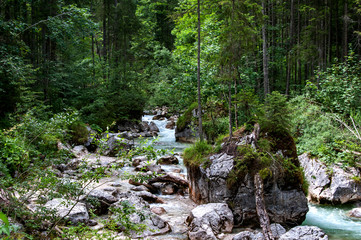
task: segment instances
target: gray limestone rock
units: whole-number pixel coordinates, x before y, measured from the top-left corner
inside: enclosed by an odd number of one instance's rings
[[[248,173],[243,180],[239,180],[234,186],[227,186],[227,179],[230,172],[234,166],[234,157],[225,153],[221,153],[210,156],[210,162],[207,166],[203,165],[199,167],[188,167],[188,177],[190,184],[189,192],[191,199],[200,204],[212,202],[226,202],[230,205],[235,218],[235,226],[241,223],[246,224],[258,224],[258,218],[256,210],[254,193],[255,189],[252,177]],[[269,215],[272,222],[292,224],[297,225],[303,222],[308,211],[307,200],[303,192],[300,188],[294,188],[284,187],[281,180],[271,181],[265,183],[265,188],[264,197]]]
[[[280,237],[279,240],[328,240],[328,236],[319,228],[314,226],[298,226],[291,229]]]
[[[333,170],[328,170],[326,166],[321,162],[314,158],[310,158],[306,153],[299,156],[300,163],[304,170],[306,179],[309,183],[309,188],[308,190],[310,199],[315,202],[320,203],[326,203],[341,204],[354,201],[361,200],[361,183],[352,179],[356,176],[360,177],[361,173],[359,169],[348,167],[350,168],[344,169],[337,165],[334,165],[329,168]]]
[[[233,227],[233,215],[227,204],[223,203],[208,203],[210,204],[201,205],[192,210],[190,216],[186,219],[189,227],[188,235],[190,240],[203,239],[217,239],[216,235],[223,232],[228,233],[232,231]]]
[[[74,224],[81,223],[87,223],[89,220],[89,215],[86,207],[84,203],[80,203],[80,202],[76,203],[75,201],[63,199],[61,198],[56,198],[46,203],[45,206],[47,208],[55,211],[58,216],[62,218],[66,218],[64,219],[70,221]]]

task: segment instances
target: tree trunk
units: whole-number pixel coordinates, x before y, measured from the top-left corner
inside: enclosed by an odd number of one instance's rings
[[[199,136],[201,141],[203,141],[203,137],[202,120],[202,113],[201,100],[200,81],[200,62],[201,46],[200,41],[201,43],[201,38],[200,34],[201,30],[200,21],[200,0],[197,1],[197,6],[198,24],[198,45],[197,64],[197,84],[198,102],[198,113],[199,127],[198,132],[199,130]]]
[[[348,20],[349,22],[348,17],[348,0],[344,0],[344,15],[343,20],[344,18],[343,39],[343,59],[346,59],[346,57],[348,54]]]
[[[266,21],[263,25],[262,30],[263,48],[263,64],[264,82],[264,94],[265,96],[270,93],[269,78],[269,70],[268,63],[269,65],[268,54],[267,38],[266,27]],[[265,1],[267,0],[263,0],[262,3],[262,13],[264,17],[266,15],[265,6]]]
[[[263,234],[266,240],[274,240],[274,238],[271,231],[269,217],[266,208],[264,198],[263,185],[263,181],[258,172],[254,177],[255,193],[255,198],[257,214],[259,218],[261,229],[262,227]]]
[[[229,114],[229,140],[231,140],[233,134],[232,129],[232,109],[231,92],[231,81],[229,81],[228,88],[228,102],[229,112],[228,110]]]

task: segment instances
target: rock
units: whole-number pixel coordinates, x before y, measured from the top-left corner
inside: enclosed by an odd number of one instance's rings
[[[109,137],[105,143],[104,144],[104,148],[101,153],[106,156],[110,156],[113,157],[117,155],[120,151],[132,149],[133,145],[129,140],[123,139],[119,137],[119,134],[108,134],[108,138]]]
[[[319,228],[314,226],[298,226],[291,229],[280,237],[279,240],[328,240],[328,236]]]
[[[149,203],[164,203],[164,201],[160,198],[153,194],[147,191],[138,191],[140,192],[135,192],[136,195],[140,197],[144,200],[148,202]]]
[[[149,125],[149,131],[154,132],[159,132],[159,128],[157,126],[154,122],[150,122]]]
[[[141,186],[136,186],[131,188],[132,191],[140,192],[141,191],[145,191],[149,192],[149,189],[143,185],[139,185]]]
[[[229,173],[234,166],[234,157],[225,153],[219,153],[209,157],[210,163],[196,167],[188,167],[188,177],[190,185],[189,190],[190,198],[198,204],[202,204],[212,202],[227,202],[232,208],[235,225],[243,224],[244,225],[259,225],[255,202],[255,194],[254,179],[248,174],[241,180],[231,186],[227,186],[227,181]],[[286,180],[281,177],[278,180],[275,176],[276,180],[264,181],[264,193],[265,203],[271,222],[299,225],[303,222],[308,211],[307,200],[300,186],[294,187],[284,185]]]
[[[144,237],[159,235],[167,233],[171,231],[169,224],[163,220],[157,215],[150,211],[149,206],[143,199],[130,192],[120,194],[120,200],[111,206],[115,209],[119,209],[111,216],[115,220],[119,228],[124,231],[126,229],[122,224],[122,218],[125,217],[121,215],[117,215],[117,211],[123,211],[124,207],[128,213],[129,220],[134,224],[142,224],[146,226],[144,230],[136,232],[132,230],[128,229],[130,234],[131,238],[146,238]]]
[[[82,145],[77,145],[79,146],[75,146],[72,150],[73,154],[77,157],[82,157],[88,154],[89,154],[89,153],[86,147]]]
[[[96,199],[98,202],[99,203],[94,205],[96,206],[94,206],[98,213],[102,214],[108,212],[108,209],[110,205],[118,201],[118,198],[116,197],[118,193],[117,189],[112,192],[105,191],[102,189],[92,189],[87,195],[87,201],[90,202],[91,202],[92,199]]]
[[[65,217],[65,219],[69,221],[73,224],[82,223],[87,223],[89,220],[89,215],[86,207],[84,203],[80,203],[80,202],[76,203],[75,201],[63,199],[61,198],[56,198],[46,203],[45,206],[48,209],[55,210],[57,215],[62,218]]]
[[[142,163],[137,166],[136,166],[134,170],[136,171],[145,172],[157,173],[159,174],[160,173],[163,171],[160,165],[154,164],[148,164],[144,162],[142,162]]]
[[[80,159],[73,159],[69,161],[66,165],[66,170],[76,170],[81,162]]]
[[[110,184],[112,185],[110,186],[116,187],[120,187],[123,185],[119,182],[114,182]]]
[[[171,195],[177,193],[178,189],[178,188],[175,184],[171,183],[167,183],[169,184],[163,184],[162,188],[161,189],[161,193],[164,195]]]
[[[348,213],[349,216],[355,218],[361,218],[361,208],[355,208],[350,211]]]
[[[157,162],[159,164],[170,165],[175,164],[173,165],[179,164],[179,162],[178,158],[177,158],[173,155],[167,155],[169,156],[165,156],[158,159]]]
[[[227,204],[223,203],[208,203],[210,204],[201,205],[197,207],[192,210],[190,215],[186,220],[189,227],[188,236],[190,240],[201,239],[217,239],[216,235],[220,233],[228,233],[232,232],[233,226],[233,215]]]
[[[135,167],[139,166],[142,162],[144,162],[148,161],[147,157],[145,156],[140,156],[132,159],[132,166]]]
[[[140,128],[142,132],[146,132],[150,131],[150,129],[149,125],[146,121],[142,121],[140,124]]]
[[[174,121],[171,121],[167,122],[167,123],[165,127],[168,129],[174,129],[176,124],[175,123]]]
[[[154,120],[164,120],[166,118],[165,114],[164,116],[162,112],[161,114],[157,115],[156,115],[151,119]]]
[[[175,137],[177,142],[191,143],[195,143],[196,140],[198,136],[198,132],[197,134],[196,129],[194,130],[191,129],[193,128],[187,127],[181,131],[179,131],[176,127],[175,130]]]
[[[270,226],[272,233],[273,237],[275,237],[277,239],[282,235],[286,233],[286,230],[282,225],[275,223],[271,224]]]
[[[152,207],[151,210],[152,212],[158,215],[162,215],[166,213],[166,210],[162,207]]]
[[[245,230],[247,231],[243,231],[234,236],[232,240],[263,240],[265,239],[263,233],[258,231],[250,230]],[[274,223],[270,225],[273,237],[276,239],[278,239],[282,234],[286,233],[286,230],[280,224]]]
[[[344,170],[339,165],[332,165],[330,172],[323,163],[314,158],[310,158],[306,153],[299,156],[299,160],[304,170],[306,178],[309,184],[308,193],[311,201],[318,203],[325,204],[325,203],[340,204],[361,200],[361,183],[352,179],[356,176],[360,177],[361,173],[359,169],[353,168],[350,167]]]

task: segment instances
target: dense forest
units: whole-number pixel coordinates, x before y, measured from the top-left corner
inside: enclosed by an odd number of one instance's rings
[[[69,158],[69,154],[59,150],[59,142],[82,143],[87,126],[99,132],[118,131],[117,126],[129,122],[139,122],[145,111],[166,105],[173,115],[184,114],[177,122],[178,131],[184,129],[187,124],[194,124],[195,131],[201,129],[198,135],[213,144],[243,127],[248,130],[255,122],[274,121],[293,135],[297,144],[299,154],[306,152],[318,157],[328,164],[339,162],[347,166],[360,167],[361,81],[361,0],[319,0],[315,1],[295,0],[283,1],[277,0],[105,0],[0,0],[0,201],[6,202],[5,194],[13,189],[23,189],[26,181],[37,181],[40,175],[50,177],[43,171],[49,166]],[[26,209],[13,213],[20,200],[11,207],[6,207],[8,216],[27,216]],[[32,218],[32,224],[26,226],[29,234],[39,228],[38,218]],[[198,119],[190,112],[198,107]],[[91,175],[88,179],[96,179],[98,175]],[[49,188],[50,179],[44,188]]]

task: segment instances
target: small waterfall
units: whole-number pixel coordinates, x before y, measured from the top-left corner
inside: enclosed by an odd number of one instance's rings
[[[158,140],[156,143],[156,148],[160,149],[173,150],[174,148],[174,152],[183,152],[183,150],[189,146],[191,145],[189,144],[176,142],[175,135],[175,129],[170,129],[166,128],[167,123],[168,119],[162,120],[152,120],[154,116],[155,115],[144,115],[142,119],[142,121],[149,122],[147,123],[153,122],[156,124],[160,131],[159,133]]]

